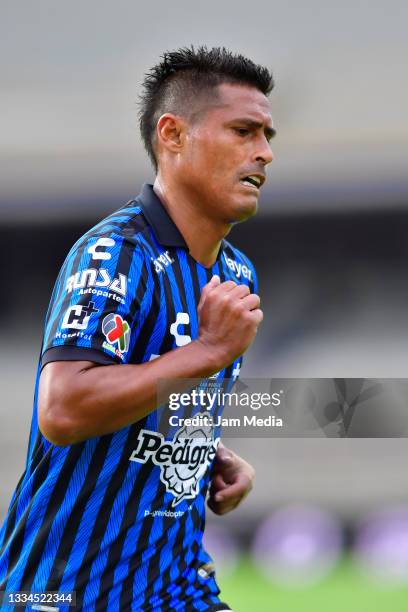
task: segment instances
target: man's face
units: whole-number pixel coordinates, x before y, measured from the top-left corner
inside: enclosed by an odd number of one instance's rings
[[[253,87],[230,84],[223,84],[218,87],[219,97],[199,119],[189,125],[184,146],[179,158],[178,170],[180,179],[195,196],[194,200],[200,202],[207,215],[227,223],[242,221],[256,213],[260,189],[265,180],[266,165],[272,161],[273,157],[269,141],[274,133],[269,101],[263,93]]]

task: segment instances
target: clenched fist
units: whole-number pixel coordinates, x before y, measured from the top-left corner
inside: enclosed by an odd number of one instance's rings
[[[258,295],[250,293],[249,287],[243,284],[238,284],[233,281],[220,282],[219,276],[215,275],[208,284],[204,286],[198,306],[199,326],[198,342],[211,351],[220,369],[226,367],[246,351],[254,339],[259,325],[264,317],[260,307],[260,299]]]

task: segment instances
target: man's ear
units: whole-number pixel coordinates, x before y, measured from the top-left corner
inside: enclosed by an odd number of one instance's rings
[[[158,149],[163,148],[174,153],[179,153],[184,145],[187,124],[182,117],[169,113],[165,113],[158,120],[156,128],[156,133]]]

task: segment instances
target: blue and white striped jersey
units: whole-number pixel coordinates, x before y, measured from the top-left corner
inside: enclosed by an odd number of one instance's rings
[[[65,447],[53,445],[42,436],[37,422],[37,392],[41,369],[47,362],[63,360],[85,360],[103,364],[141,364],[198,338],[197,306],[203,286],[217,273],[222,281],[230,279],[249,285],[253,292],[257,291],[255,270],[247,257],[224,240],[214,265],[208,270],[192,258],[183,238],[150,185],[145,185],[137,198],[106,218],[80,238],[70,251],[57,278],[45,322],[44,338],[38,370],[26,467],[13,495],[7,516],[0,532],[0,591],[76,591],[77,610],[137,611],[210,610],[225,609],[221,603],[211,559],[201,544],[205,522],[205,499],[220,432],[211,429],[197,438],[194,431],[175,428],[169,440],[161,433],[159,421],[167,407],[157,409],[141,420],[119,431]],[[219,381],[237,378],[241,362],[241,357],[215,377]],[[221,412],[222,405],[213,410],[214,415]]]

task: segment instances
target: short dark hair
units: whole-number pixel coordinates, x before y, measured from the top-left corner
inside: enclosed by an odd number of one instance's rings
[[[216,47],[209,49],[205,46],[201,46],[196,49],[192,46],[164,53],[162,57],[162,61],[147,72],[143,84],[143,91],[140,97],[140,129],[143,142],[147,152],[157,171],[157,159],[155,151],[155,133],[157,121],[162,114],[169,112],[180,114],[188,114],[190,119],[197,109],[193,101],[202,100],[203,96],[214,96],[214,88],[223,83],[234,83],[252,86],[261,91],[264,95],[268,95],[275,86],[271,72],[265,67],[256,64],[249,59],[240,54],[234,54],[224,47]]]

